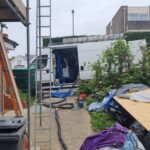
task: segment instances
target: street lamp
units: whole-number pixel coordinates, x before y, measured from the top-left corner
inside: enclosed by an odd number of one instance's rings
[[[74,37],[74,15],[75,11],[73,9],[72,11],[72,34]]]

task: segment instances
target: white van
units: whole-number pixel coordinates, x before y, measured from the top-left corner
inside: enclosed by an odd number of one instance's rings
[[[110,47],[116,40],[112,40],[108,41],[91,42],[83,43],[76,43],[72,44],[60,45],[52,46],[51,49],[52,54],[51,55],[51,60],[50,57],[50,51],[48,48],[42,49],[42,63],[41,68],[37,68],[43,70],[42,73],[41,79],[43,82],[43,86],[47,85],[47,81],[50,81],[50,66],[51,68],[51,83],[53,87],[58,87],[56,86],[60,83],[67,83],[64,85],[71,85],[78,79],[84,80],[93,78],[93,73],[91,65],[92,64],[99,58],[99,56],[105,49]],[[131,50],[135,58],[134,62],[136,62],[140,61],[142,54],[140,48],[142,45],[146,46],[146,41],[144,40],[138,40],[134,41],[130,41],[129,44]],[[40,81],[40,77],[39,76],[40,72],[38,71],[37,73],[38,81]],[[50,60],[51,62],[51,67],[50,64]]]

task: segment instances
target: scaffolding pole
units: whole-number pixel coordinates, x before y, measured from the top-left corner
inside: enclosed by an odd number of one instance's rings
[[[30,132],[31,134],[30,129],[30,94],[31,96],[30,87],[30,29],[29,14],[30,7],[29,2],[29,0],[26,0],[26,7],[27,11],[26,9],[27,16],[26,14],[27,18],[27,34],[26,32],[27,36],[27,61],[28,75],[28,93],[27,104],[28,110],[27,108],[28,112],[27,111],[28,119],[28,150],[30,150],[31,145],[30,142],[30,138],[31,140],[30,135],[31,135]]]

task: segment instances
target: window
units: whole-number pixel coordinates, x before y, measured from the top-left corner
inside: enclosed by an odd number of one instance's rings
[[[149,19],[149,15],[145,13],[129,13],[128,16],[128,21],[148,21]]]
[[[49,55],[42,55],[40,59],[40,55],[37,59],[37,67],[38,69],[42,69],[46,67],[47,66],[48,56]],[[36,59],[32,62],[31,67],[35,68],[36,66]]]
[[[21,60],[17,60],[17,65],[21,65]]]
[[[30,67],[32,68],[36,68],[36,59],[34,59],[31,64]]]

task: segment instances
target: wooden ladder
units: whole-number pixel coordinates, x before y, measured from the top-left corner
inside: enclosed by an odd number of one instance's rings
[[[11,69],[9,60],[7,54],[7,50],[6,50],[3,38],[3,35],[0,31],[0,64],[4,73],[4,77],[6,82],[6,85],[8,89],[9,97],[11,100],[11,104],[12,102],[13,109],[15,112],[16,116],[24,116],[22,104],[20,98],[16,84],[13,74]],[[27,132],[26,130],[25,141],[25,148],[27,148],[28,143]]]

